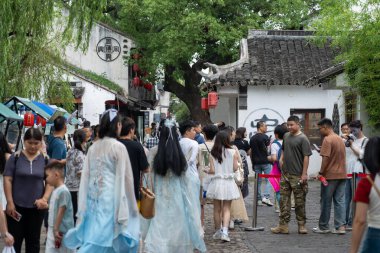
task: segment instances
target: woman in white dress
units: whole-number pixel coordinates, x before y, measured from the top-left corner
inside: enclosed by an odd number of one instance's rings
[[[140,224],[139,214],[135,197],[133,185],[133,177],[132,170],[128,153],[124,145],[116,139],[120,135],[121,127],[121,119],[116,110],[111,109],[102,114],[100,123],[99,134],[99,140],[94,143],[89,149],[82,172],[80,186],[78,196],[79,199],[78,204],[77,223],[75,228],[69,230],[65,236],[63,242],[65,246],[71,249],[75,249],[79,247],[78,253],[117,253],[121,252],[136,253],[138,249]]]
[[[194,179],[200,179],[196,178],[188,167],[186,158],[182,151],[178,140],[178,136],[174,122],[170,120],[161,121],[160,128],[160,137],[158,146],[152,148],[149,155],[154,175],[155,207],[155,215],[151,220],[146,233],[144,252],[151,253],[193,253],[195,249],[199,252],[206,252],[206,247],[202,237],[203,233],[200,220],[199,189],[199,184],[194,183]]]
[[[214,145],[211,151],[211,158],[209,174],[214,174],[208,187],[207,198],[214,199],[214,223],[216,231],[212,238],[228,242],[230,241],[228,234],[228,227],[230,219],[231,201],[240,197],[240,192],[234,180],[234,173],[238,168],[239,153],[231,146],[229,133],[225,131],[221,131],[216,136]]]

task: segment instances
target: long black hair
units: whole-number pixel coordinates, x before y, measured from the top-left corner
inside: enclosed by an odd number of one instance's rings
[[[228,131],[221,131],[219,132],[218,132],[215,138],[214,145],[211,151],[211,155],[220,163],[222,163],[223,159],[224,150],[227,148],[232,148],[230,142],[230,135]]]
[[[117,130],[118,124],[119,123],[121,123],[121,118],[117,110],[113,109],[108,109],[110,110],[105,111],[102,116],[100,121],[98,135],[99,138],[109,137],[113,138],[117,138],[118,136]],[[116,113],[116,115],[111,121],[110,114],[113,114]]]
[[[167,122],[167,126],[165,126],[165,121],[161,121],[160,126],[160,134],[157,154],[155,157],[153,164],[154,172],[164,177],[169,169],[176,175],[179,176],[186,170],[187,166],[187,162],[185,157],[182,151],[178,140],[179,138],[175,124],[169,124],[168,125],[169,121]]]
[[[372,175],[374,175],[380,172],[380,137],[371,137],[366,145],[363,160],[365,167],[369,170]]]
[[[85,130],[81,129],[79,129],[75,131],[73,135],[74,145],[75,148],[83,152],[86,152],[83,150],[82,143],[86,141],[87,134]]]
[[[3,174],[6,162],[6,153],[7,153],[11,154],[12,152],[6,139],[4,134],[0,131],[0,174]]]

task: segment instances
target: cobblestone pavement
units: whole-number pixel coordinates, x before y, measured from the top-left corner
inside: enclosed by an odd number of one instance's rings
[[[212,240],[213,227],[212,216],[212,205],[207,205],[206,210],[206,230],[205,239],[207,246],[208,252],[236,252],[243,253],[247,252],[262,253],[302,253],[306,252],[321,253],[339,253],[348,252],[351,236],[351,232],[344,235],[324,234],[326,235],[316,234],[310,230],[317,225],[320,211],[319,199],[320,183],[313,181],[309,181],[309,192],[307,196],[307,216],[308,220],[306,225],[309,231],[308,235],[299,235],[297,232],[297,224],[295,220],[295,215],[293,210],[290,225],[290,235],[275,235],[270,232],[270,227],[276,226],[278,222],[278,214],[274,212],[274,207],[262,206],[258,206],[258,227],[264,227],[265,231],[245,232],[243,229],[244,226],[250,226],[248,222],[235,229],[234,231],[230,231],[231,243],[226,243],[216,242]],[[246,203],[248,214],[252,219],[252,206],[253,200],[251,193],[246,199]],[[333,226],[333,212],[330,221],[330,226]]]

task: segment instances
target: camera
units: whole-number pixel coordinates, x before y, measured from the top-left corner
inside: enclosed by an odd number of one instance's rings
[[[356,136],[352,134],[348,135],[347,134],[347,139],[345,143],[346,148],[347,147],[350,147],[351,145],[350,140],[354,141],[358,138],[354,137]]]

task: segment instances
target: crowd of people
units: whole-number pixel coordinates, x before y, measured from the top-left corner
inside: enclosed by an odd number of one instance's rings
[[[39,128],[28,128],[23,137],[23,149],[13,153],[4,136],[0,133],[0,170],[3,177],[4,196],[0,202],[4,205],[6,216],[0,210],[0,236],[7,246],[12,246],[19,253],[25,240],[25,253],[40,252],[40,233],[43,222],[47,231],[46,252],[137,252],[141,250],[152,253],[191,252],[195,250],[206,252],[204,229],[205,219],[204,208],[207,203],[213,203],[214,229],[213,240],[230,241],[229,230],[248,219],[244,199],[249,193],[249,159],[254,173],[274,176],[258,180],[258,205],[273,206],[279,217],[278,226],[270,229],[273,234],[288,234],[292,206],[295,210],[299,234],[307,234],[305,204],[308,191],[308,177],[309,158],[312,154],[310,142],[301,130],[300,119],[296,116],[290,116],[284,124],[274,127],[274,139],[267,135],[267,124],[262,121],[257,122],[257,132],[248,140],[247,128],[241,127],[236,129],[221,122],[202,126],[199,122],[187,120],[178,124],[173,119],[164,119],[158,125],[153,124],[142,144],[136,136],[136,125],[132,118],[121,116],[114,108],[104,112],[97,127],[92,128],[87,123],[73,134],[72,146],[68,149],[65,139],[67,128],[65,118],[59,117],[54,120],[54,131],[45,139]],[[368,228],[361,252],[375,252],[380,249],[379,241],[380,231],[380,137],[369,138],[363,135],[360,120],[341,125],[341,136],[335,133],[330,119],[323,119],[317,124],[324,142],[318,151],[322,158],[322,164],[317,178],[321,180],[321,212],[318,224],[312,231],[316,233],[344,234],[353,228],[351,252],[358,252],[367,222]],[[143,200],[139,190],[142,186],[150,188],[154,193],[154,217],[145,219],[139,212]],[[332,203],[334,207],[334,227],[330,230],[329,223]],[[358,174],[366,177],[359,180]]]

